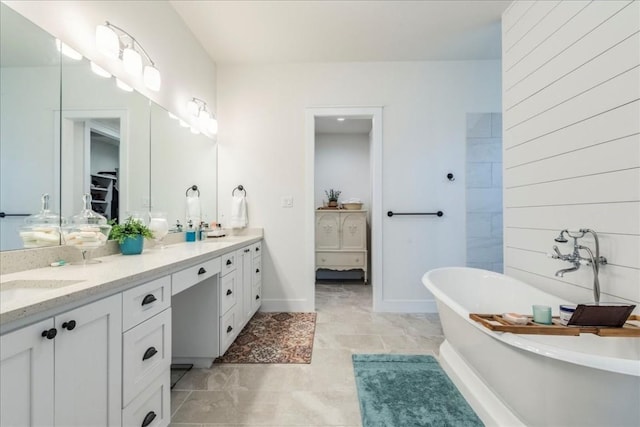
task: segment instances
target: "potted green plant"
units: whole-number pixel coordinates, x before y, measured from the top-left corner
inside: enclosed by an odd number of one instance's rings
[[[338,199],[342,191],[338,190],[330,189],[329,191],[325,190],[325,193],[328,199],[328,206],[331,207],[337,207],[338,205]]]
[[[129,216],[124,223],[120,224],[115,223],[115,221],[111,221],[112,227],[110,232],[109,239],[118,241],[121,251],[123,255],[130,255],[142,253],[144,242],[144,238],[153,238],[153,232],[140,220]]]

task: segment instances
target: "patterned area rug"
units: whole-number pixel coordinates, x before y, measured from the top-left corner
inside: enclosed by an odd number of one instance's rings
[[[316,320],[316,313],[269,313],[257,312],[240,333],[224,355],[216,359],[214,363],[278,363],[307,364],[311,362]]]
[[[442,369],[436,359],[430,356],[416,355],[378,355],[354,354],[352,357],[361,412],[363,427],[376,427],[399,426],[407,427],[428,426],[444,426],[477,427],[484,425]]]

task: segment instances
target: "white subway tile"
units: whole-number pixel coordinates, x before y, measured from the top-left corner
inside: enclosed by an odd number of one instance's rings
[[[492,167],[492,163],[477,163],[467,163],[466,168],[467,175],[466,178],[466,188],[490,188],[493,186]]]
[[[467,203],[467,212],[502,212],[502,189],[497,189],[493,188],[489,189],[477,189],[467,189],[466,195]]]
[[[491,137],[491,113],[467,113],[467,137]]]
[[[502,144],[493,142],[495,143],[477,144],[467,144],[467,155],[466,162],[502,162]]]
[[[492,187],[501,188],[502,188],[503,182],[503,170],[502,163],[492,163]]]
[[[467,213],[467,219],[466,223],[467,231],[467,239],[481,237],[485,238],[492,237],[492,213]]]

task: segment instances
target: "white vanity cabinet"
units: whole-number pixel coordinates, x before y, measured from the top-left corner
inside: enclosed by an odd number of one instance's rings
[[[367,240],[366,236],[367,226],[367,212],[350,210],[316,210],[316,219],[315,235],[316,245],[316,269],[346,270],[357,269],[363,270],[365,283],[367,282]]]
[[[223,355],[239,333],[241,328],[239,319],[242,317],[242,309],[237,308],[242,306],[242,299],[238,305],[238,295],[242,296],[242,288],[239,284],[238,265],[240,258],[238,255],[243,250],[238,250],[222,256],[222,269],[221,276],[219,280],[219,311],[220,315],[219,324],[219,338],[220,350],[219,354]]]
[[[11,332],[0,337],[0,368],[2,388],[0,398],[0,425],[5,426],[21,426],[51,425],[68,427],[101,426],[121,426],[121,400],[122,340],[122,297],[118,294],[61,314],[39,323]]]
[[[172,357],[172,321],[170,304],[171,286],[171,276],[165,276],[123,292],[123,321],[124,331],[122,335],[123,348],[122,357],[123,362],[122,377],[122,414],[123,426],[150,426],[154,427],[167,426],[170,420],[170,368]],[[148,392],[151,387],[155,389],[155,399],[149,399]]]

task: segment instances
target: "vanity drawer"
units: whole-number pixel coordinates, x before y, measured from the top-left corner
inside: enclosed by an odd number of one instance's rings
[[[262,242],[258,242],[254,244],[253,244],[251,248],[252,253],[254,258],[257,257],[261,256],[262,250]]]
[[[261,283],[262,269],[261,263],[261,259],[259,258],[254,258],[252,264],[252,280],[251,282],[253,286],[257,285],[257,284]]]
[[[237,274],[228,274],[220,278],[220,313],[224,314],[230,309],[235,306],[237,299]]]
[[[359,268],[364,267],[366,254],[362,252],[318,252],[316,255],[316,267],[320,268],[324,266],[331,267],[344,267]]]
[[[171,279],[169,275],[136,287],[123,292],[123,311],[122,316],[123,330],[126,331],[144,321],[159,313],[169,307],[171,294]]]
[[[236,315],[235,310],[231,310],[221,318],[219,335],[220,337],[220,355],[222,356],[233,342],[236,337],[238,332],[236,322]]]
[[[168,369],[159,376],[139,395],[127,406],[123,409],[122,416],[122,423],[123,427],[140,427],[145,424],[145,420],[153,420],[146,424],[149,427],[165,427],[169,425],[171,412],[170,407],[170,371]]]
[[[231,272],[236,270],[237,260],[236,251],[226,254],[221,257],[221,273],[223,276]]]
[[[170,368],[171,362],[171,308],[166,310],[123,334],[123,364],[122,371],[123,379],[122,383],[123,389],[123,406],[127,405],[139,394],[150,385],[158,375]]]
[[[207,261],[186,269],[180,271],[172,275],[172,296],[196,284],[213,276],[221,271],[221,258],[214,258],[214,259]]]
[[[252,313],[254,313],[258,310],[261,305],[262,297],[262,288],[261,284],[258,284],[254,286],[253,285],[252,303]]]

